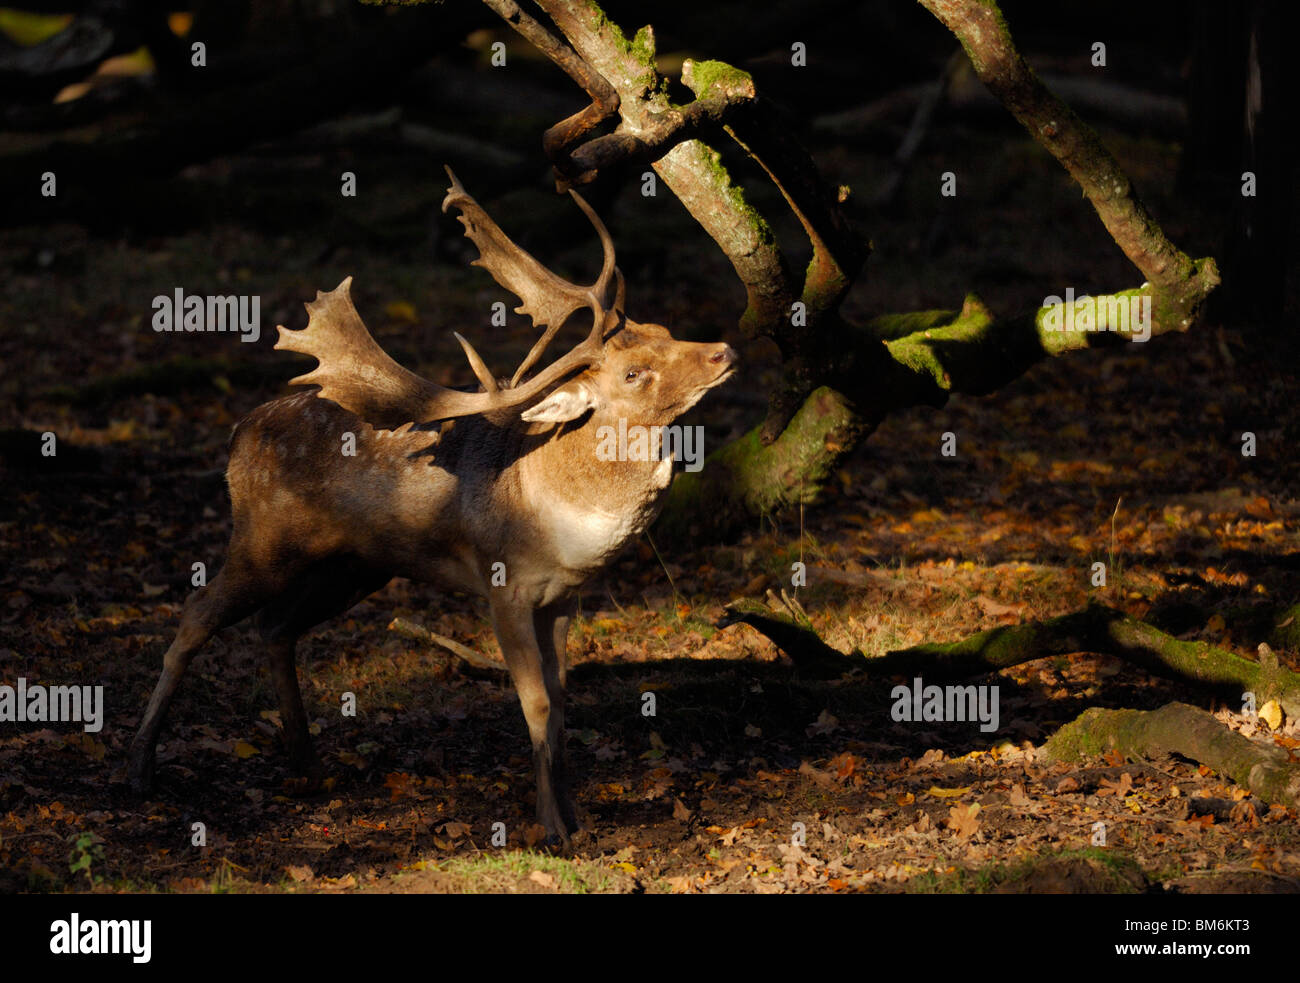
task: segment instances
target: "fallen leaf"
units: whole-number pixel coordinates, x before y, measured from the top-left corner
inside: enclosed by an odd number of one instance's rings
[[[813,779],[818,785],[829,786],[837,783],[835,777],[831,772],[822,770],[817,768],[806,760],[801,762],[798,772]]]
[[[1127,796],[1132,790],[1133,781],[1131,773],[1123,772],[1118,780],[1113,781],[1102,778],[1097,793],[1098,797],[1112,795],[1119,798]]]
[[[1023,604],[1005,604],[985,595],[979,595],[974,599],[984,614],[995,618],[1018,617],[1024,606]]]
[[[839,728],[839,720],[827,710],[823,709],[815,722],[807,727],[805,732],[809,737],[821,734],[828,734]]]
[[[928,791],[929,795],[939,798],[957,798],[971,791],[971,786],[956,788],[941,788],[933,785]]]
[[[960,839],[967,839],[979,830],[978,815],[982,808],[979,803],[972,803],[968,805],[958,805],[950,808],[947,824],[949,829]]]
[[[384,786],[390,790],[390,795],[392,799],[396,799],[409,792],[413,777],[407,773],[389,773],[385,779]]]
[[[1280,706],[1278,702],[1274,700],[1269,700],[1258,712],[1259,718],[1266,722],[1272,730],[1277,730],[1281,727],[1283,719],[1283,714]]]

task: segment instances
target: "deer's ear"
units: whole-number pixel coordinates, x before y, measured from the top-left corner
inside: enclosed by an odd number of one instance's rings
[[[581,381],[575,381],[553,391],[546,399],[522,413],[520,418],[527,422],[564,423],[577,419],[599,405],[599,399],[591,387]]]

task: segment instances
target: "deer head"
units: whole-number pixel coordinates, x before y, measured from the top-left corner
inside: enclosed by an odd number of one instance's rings
[[[698,346],[676,341],[663,326],[630,322],[624,314],[624,280],[616,266],[613,242],[603,223],[576,190],[569,193],[594,226],[603,248],[603,265],[595,282],[588,286],[574,284],[553,273],[513,242],[446,168],[451,184],[442,209],[456,208],[467,235],[481,253],[472,265],[481,266],[522,301],[515,312],[528,315],[543,332],[504,388],[465,337],[455,334],[482,389],[478,394],[449,389],[415,375],[393,361],[371,337],[350,298],[351,277],[307,305],[310,320],[306,329],[291,331],[280,325],[276,348],[316,356],[319,367],[292,380],[291,385],[319,385],[319,393],[380,429],[510,410],[526,422],[565,423],[595,409],[646,425],[669,423],[730,375],[736,354],[727,346]],[[553,338],[573,314],[586,308],[593,318],[590,332],[577,346],[524,382],[525,376],[538,362]],[[717,371],[700,370],[701,357]]]

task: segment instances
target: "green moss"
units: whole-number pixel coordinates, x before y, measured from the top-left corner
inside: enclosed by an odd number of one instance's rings
[[[729,173],[721,161],[721,153],[700,142],[702,160],[711,177],[715,187],[727,200],[731,206],[755,232],[760,243],[765,246],[774,244],[776,240],[774,232],[763,216],[749,204],[741,188],[733,184]]]
[[[929,310],[923,311],[880,315],[870,320],[866,327],[867,334],[881,340],[897,340],[912,334],[949,324],[958,316],[958,312],[950,310]]]
[[[628,49],[630,55],[638,62],[653,69],[656,53],[655,39],[652,27],[648,25],[639,29]]]
[[[707,97],[713,87],[720,85],[726,88],[733,88],[745,86],[753,87],[752,75],[723,62],[714,60],[694,61],[690,74],[690,86],[698,98]]]
[[[585,5],[590,22],[591,30],[597,34],[608,33],[613,40],[625,51],[629,50],[629,45],[625,36],[620,27],[605,14],[599,4],[588,1]]]
[[[1032,316],[1044,351],[1052,356],[1061,352],[1087,346],[1089,334],[1109,333],[1109,302],[1111,298],[1122,300],[1127,310],[1128,298],[1144,296],[1151,293],[1151,287],[1132,289],[1094,297],[1096,322],[1090,331],[1063,331],[1049,329],[1046,322],[1048,314],[1056,310],[1055,306],[1041,308]],[[1075,301],[1076,305],[1083,298],[1079,297]],[[1058,312],[1057,317],[1063,316]]]
[[[990,312],[977,297],[969,294],[959,315],[948,324],[934,327],[924,328],[909,335],[886,342],[892,357],[901,364],[918,373],[928,375],[938,387],[946,391],[951,389],[952,381],[944,359],[940,353],[943,348],[954,350],[960,347],[976,350],[994,322]],[[936,312],[923,312],[923,318]]]
[[[1044,745],[1044,750],[1049,759],[1060,761],[1077,761],[1101,757],[1111,749],[1111,742],[1107,738],[1096,735],[1090,724],[1096,717],[1106,713],[1122,715],[1130,718],[1136,715],[1136,711],[1109,711],[1093,707],[1079,717],[1059,729]],[[1130,723],[1131,719],[1123,722]]]
[[[762,445],[759,426],[708,456],[704,469],[676,476],[666,506],[655,527],[655,540],[683,542],[696,536],[692,529],[706,530],[712,536],[746,521],[746,517],[773,514],[800,499],[807,503],[815,501],[844,448],[854,446],[863,425],[843,396],[823,386],[810,395],[777,441],[769,446]]]
[[[957,894],[1022,893],[1036,883],[1042,883],[1042,874],[1048,873],[1048,884],[1057,885],[1073,882],[1093,892],[1128,894],[1141,892],[1149,879],[1140,866],[1132,857],[1110,850],[1092,847],[1051,852],[1046,849],[1031,857],[1009,863],[996,862],[974,869],[958,868],[954,870],[926,872],[913,877],[906,884],[907,894]],[[1099,876],[1090,877],[1080,869],[1081,864],[1092,867]],[[1071,878],[1071,870],[1078,872]]]

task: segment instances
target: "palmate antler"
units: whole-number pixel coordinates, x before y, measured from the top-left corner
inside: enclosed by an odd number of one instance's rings
[[[544,333],[522,362],[512,378],[512,388],[538,359],[561,326],[574,311],[584,307],[599,308],[609,313],[622,312],[624,281],[615,264],[615,250],[607,228],[583,198],[572,190],[570,194],[596,230],[603,249],[603,266],[597,279],[591,286],[579,286],[557,276],[511,240],[464,189],[450,168],[445,168],[452,185],[441,207],[444,212],[453,206],[460,211],[459,220],[465,228],[465,235],[479,248],[480,256],[470,264],[485,268],[499,284],[518,296],[521,302],[514,312],[530,316],[535,326],[545,326]],[[616,280],[616,297],[608,296]]]
[[[448,167],[452,186],[442,208],[459,207],[466,233],[479,249],[480,258],[474,261],[522,300],[517,312],[526,313],[545,331],[516,371],[509,387],[501,389],[476,351],[460,334],[456,335],[484,392],[468,393],[442,387],[403,368],[384,352],[364,325],[350,298],[351,277],[306,305],[310,319],[306,329],[290,330],[278,325],[279,339],[274,348],[312,355],[320,362],[316,368],[291,380],[291,385],[319,385],[318,396],[334,401],[377,428],[390,429],[412,422],[430,422],[524,406],[575,372],[598,363],[603,356],[603,335],[616,324],[622,308],[623,281],[614,264],[614,249],[606,227],[578,194],[570,192],[593,224],[602,242],[604,262],[600,276],[592,286],[578,286],[558,277],[510,240],[465,190]],[[583,341],[522,386],[518,381],[535,364],[555,334],[573,312],[586,306],[593,314],[593,328]],[[615,280],[616,296],[611,300],[608,295]]]

